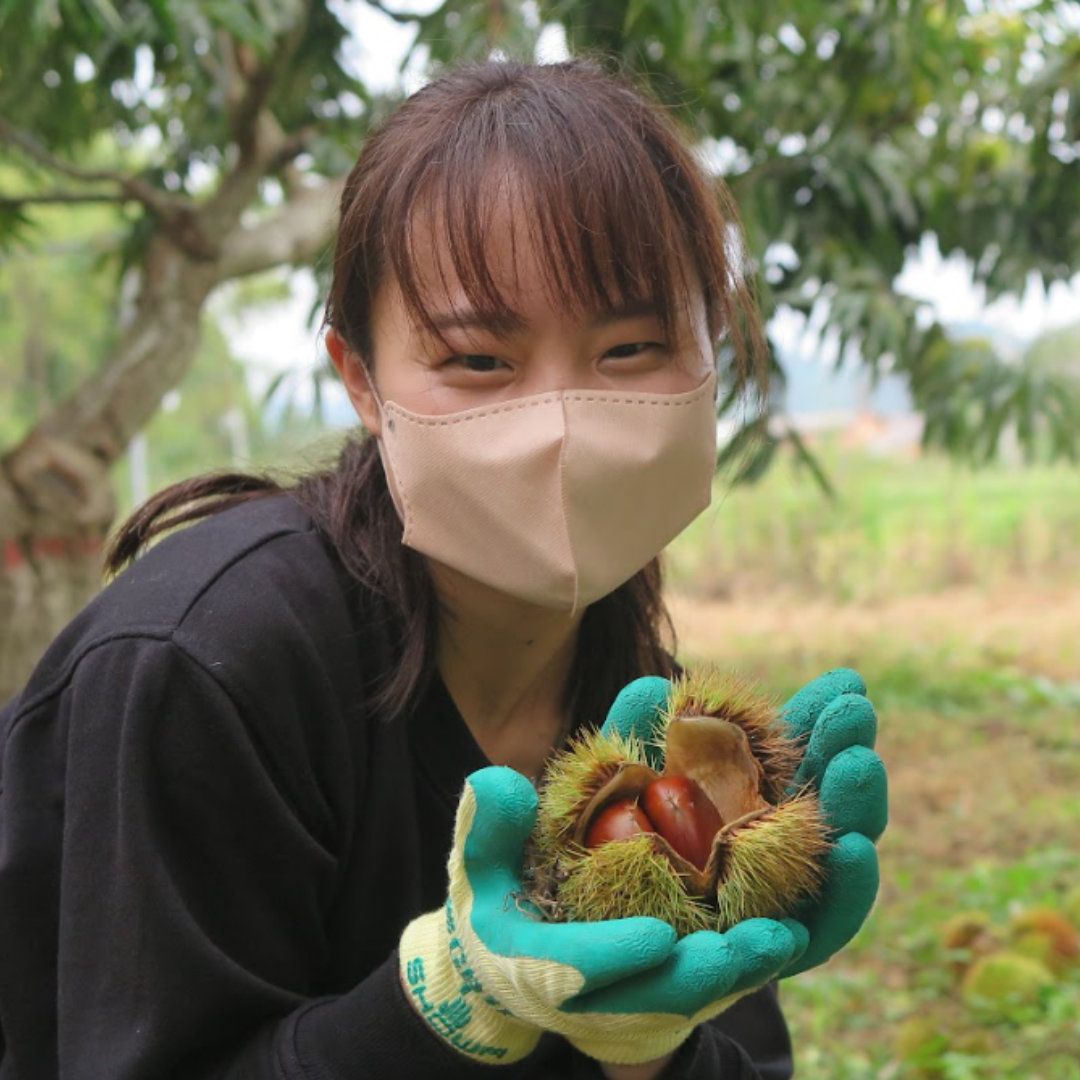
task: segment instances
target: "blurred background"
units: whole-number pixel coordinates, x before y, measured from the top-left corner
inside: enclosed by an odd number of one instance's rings
[[[636,74],[693,130],[704,164],[733,189],[745,226],[775,362],[772,395],[761,408],[730,400],[722,411],[716,502],[672,548],[668,565],[682,658],[745,669],[780,697],[828,667],[849,664],[865,674],[882,720],[880,748],[892,774],[892,827],[882,842],[883,886],[877,913],[844,955],[784,987],[802,1078],[1080,1079],[1080,15],[1080,2],[936,0],[801,0],[796,4],[668,0],[0,0],[0,701],[15,694],[50,639],[99,588],[102,541],[120,516],[165,484],[213,468],[304,470],[330,459],[353,416],[325,361],[317,333],[337,196],[367,132],[406,94],[454,60],[503,54],[552,60],[594,49]]]

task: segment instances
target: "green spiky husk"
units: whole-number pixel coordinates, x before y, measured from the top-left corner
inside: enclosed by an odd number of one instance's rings
[[[705,929],[715,929],[716,914],[709,904],[688,894],[682,882],[652,836],[643,835],[588,851],[580,849],[567,855],[560,865],[566,876],[559,889],[558,899],[563,918],[572,921],[595,921],[635,916],[644,916],[662,919],[672,925],[681,936]]]
[[[829,847],[827,827],[816,796],[805,794],[780,805],[766,815],[733,832],[725,853],[722,881],[717,891],[718,924],[723,930],[750,917],[780,918],[792,914],[799,902],[817,891],[822,881],[822,860]]]
[[[544,860],[566,846],[583,811],[595,795],[626,764],[648,765],[643,745],[638,739],[623,737],[616,732],[589,731],[570,742],[566,750],[555,756],[547,767],[542,788],[538,818],[533,840],[539,859]]]
[[[816,796],[808,792],[792,798],[786,795],[803,748],[785,735],[775,704],[761,697],[752,684],[735,676],[707,672],[683,677],[675,681],[656,741],[663,750],[668,725],[677,717],[716,716],[739,725],[765,772],[761,794],[773,807],[723,836],[718,887],[706,898],[690,888],[665,854],[663,842],[646,835],[586,850],[573,840],[578,821],[595,796],[627,765],[648,765],[643,743],[611,733],[587,731],[549,763],[541,790],[538,820],[530,841],[527,882],[528,896],[551,921],[591,921],[640,915],[661,918],[683,935],[703,929],[723,931],[747,918],[788,916],[821,885],[823,856],[829,848],[828,833]]]
[[[793,780],[802,757],[803,747],[789,736],[780,718],[778,701],[762,695],[753,682],[735,673],[721,673],[707,668],[682,675],[673,685],[667,708],[662,715],[665,731],[668,724],[678,717],[701,715],[717,717],[735,723],[747,734],[752,753],[762,765],[765,775],[762,796],[775,805],[781,801]],[[656,740],[663,747],[663,733]]]

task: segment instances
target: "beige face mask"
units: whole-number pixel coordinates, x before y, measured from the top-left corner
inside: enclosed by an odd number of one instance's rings
[[[573,611],[609,594],[647,564],[709,504],[716,456],[715,373],[695,390],[677,395],[606,391],[561,391],[434,417],[412,413],[392,401],[381,405],[383,428],[379,444],[392,495],[404,525],[404,544],[494,589],[545,607]]]

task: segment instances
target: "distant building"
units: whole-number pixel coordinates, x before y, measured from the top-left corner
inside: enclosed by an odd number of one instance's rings
[[[825,435],[839,434],[843,446],[882,455],[916,456],[920,450],[924,424],[922,416],[914,408],[905,377],[897,374],[885,374],[872,384],[870,372],[863,366],[843,365],[835,368],[809,357],[784,357],[784,367],[788,377],[785,412],[775,425],[780,433],[786,424],[792,426],[811,445]]]

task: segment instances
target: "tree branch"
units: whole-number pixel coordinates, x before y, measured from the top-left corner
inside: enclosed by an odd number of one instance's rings
[[[20,148],[29,158],[51,171],[56,172],[78,181],[88,183],[114,183],[132,200],[139,202],[164,218],[172,217],[180,209],[190,209],[191,202],[183,197],[165,194],[139,178],[106,170],[89,170],[76,166],[57,157],[30,136],[0,115],[0,138]]]
[[[8,209],[12,208],[17,209],[25,205],[71,204],[94,203],[121,203],[136,201],[134,196],[120,192],[87,192],[53,191],[53,192],[20,196],[0,196],[0,208]]]
[[[220,280],[216,261],[201,260],[160,233],[152,239],[143,261],[139,293],[133,314],[103,366],[42,418],[24,441],[48,438],[69,442],[107,464],[116,460],[132,437],[157,411],[162,394],[182,378],[197,348],[200,331],[200,313],[208,295]],[[23,451],[17,446],[11,453],[17,455]]]
[[[419,21],[420,15],[397,12],[390,9],[380,0],[367,0],[368,5],[374,8],[382,14],[402,25],[408,25]]]
[[[291,54],[298,40],[295,29],[279,40],[273,56],[267,62],[253,66],[242,60],[243,53],[239,51],[237,68],[243,81],[231,118],[233,136],[239,148],[241,159],[270,156],[275,149],[264,145],[267,138],[260,139],[258,135],[267,133],[259,131],[259,118],[264,109],[284,62]]]
[[[250,202],[264,176],[277,169],[301,151],[304,139],[287,135],[267,105],[275,84],[290,60],[306,29],[306,15],[277,40],[273,54],[264,62],[257,63],[247,46],[239,45],[230,51],[231,40],[224,43],[222,51],[228,76],[233,82],[226,95],[232,106],[230,122],[234,139],[240,152],[235,165],[224,177],[218,190],[203,208],[201,216],[209,235],[228,235],[240,213]]]
[[[336,225],[337,207],[344,185],[344,178],[339,178],[315,188],[303,188],[278,212],[251,229],[236,229],[223,243],[220,270],[223,280],[263,271],[284,263],[300,263],[311,260],[330,242]]]

